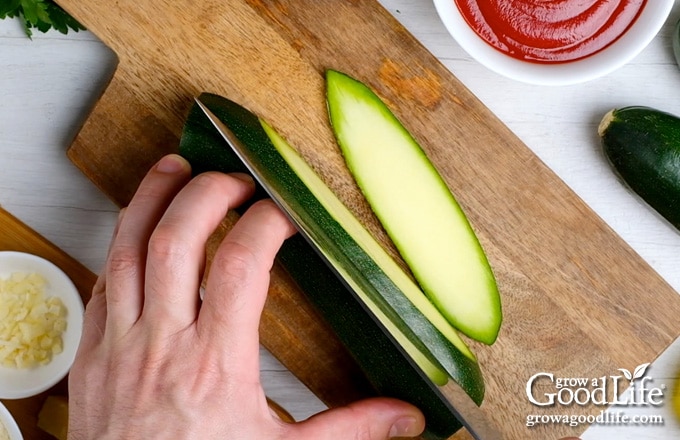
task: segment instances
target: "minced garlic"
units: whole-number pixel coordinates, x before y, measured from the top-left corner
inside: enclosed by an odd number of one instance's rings
[[[16,272],[6,279],[0,279],[0,364],[5,367],[18,368],[30,368],[49,363],[54,355],[60,353],[63,349],[62,334],[66,328],[66,308],[58,297],[46,297],[45,292],[46,280],[40,275],[36,273],[26,273]]]

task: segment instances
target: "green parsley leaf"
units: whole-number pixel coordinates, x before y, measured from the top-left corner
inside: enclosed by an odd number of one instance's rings
[[[79,31],[85,29],[82,25],[51,0],[0,0],[0,19],[9,18],[19,18],[22,22],[26,33],[29,38],[32,36],[32,29],[37,29],[42,32],[46,32],[52,28],[66,35],[69,30]]]
[[[72,29],[76,31],[85,29],[82,25],[58,6],[52,2],[47,2],[47,12],[50,18],[52,27],[63,34],[67,34],[69,29]]]
[[[13,18],[16,11],[20,6],[20,0],[7,0],[7,1],[0,3],[0,19],[7,18],[5,17]]]
[[[21,5],[24,19],[28,23],[33,27],[37,27],[40,22],[48,23],[50,22],[50,18],[47,13],[46,8],[46,4],[41,0],[21,0]]]

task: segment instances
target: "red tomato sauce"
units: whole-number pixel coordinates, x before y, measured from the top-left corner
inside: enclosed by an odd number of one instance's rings
[[[628,30],[638,17],[647,0],[453,0],[469,25],[479,36],[496,49],[518,59],[540,63],[562,63],[587,57],[609,46]]]

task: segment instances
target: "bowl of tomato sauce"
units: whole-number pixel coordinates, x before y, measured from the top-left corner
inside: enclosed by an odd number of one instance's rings
[[[652,41],[668,18],[675,0],[553,0],[549,1],[527,0],[434,0],[435,7],[446,28],[460,46],[471,56],[489,69],[512,79],[528,83],[546,85],[565,85],[585,82],[605,75],[624,65],[637,55]]]

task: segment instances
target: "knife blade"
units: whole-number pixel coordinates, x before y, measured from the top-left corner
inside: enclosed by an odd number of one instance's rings
[[[263,169],[259,159],[252,157],[248,149],[238,138],[200,99],[196,98],[196,103],[227,144],[246,167],[253,177],[257,181],[310,245],[315,248],[318,254],[348,289],[353,289],[352,283],[345,279],[335,266],[335,263],[320,248],[314,237],[313,229],[307,223],[288,202],[277,186],[270,183],[266,173]],[[440,390],[433,384],[433,390],[438,394],[468,431],[477,440],[502,440],[502,435],[494,426],[479,407],[455,381],[450,381],[446,386],[448,398],[443,397]],[[402,354],[409,359],[411,358],[402,350]]]

